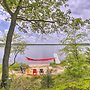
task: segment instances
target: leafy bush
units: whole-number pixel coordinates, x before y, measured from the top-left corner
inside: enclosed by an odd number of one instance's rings
[[[41,80],[41,88],[49,88],[53,87],[53,80],[51,75],[49,74],[45,75],[44,75]]]
[[[72,81],[65,81],[67,82],[63,81],[60,83],[56,84],[53,88],[49,89],[44,89],[47,90],[89,90],[90,88],[90,80],[78,79],[80,80]]]
[[[30,66],[24,63],[20,65],[24,68],[28,68]]]
[[[88,80],[81,79],[71,82],[69,82],[65,85],[67,86],[66,90],[68,89],[71,90],[89,90],[90,86],[90,80]]]
[[[50,66],[55,67],[58,65],[55,63],[50,63]]]
[[[11,71],[12,70],[19,71],[20,69],[20,64],[16,63],[15,64],[9,67]]]
[[[70,76],[69,76],[64,73],[63,74],[55,76],[49,76],[49,82],[47,83],[47,76],[45,75],[46,76],[41,76],[37,77],[39,76],[35,77],[25,77],[21,76],[23,77],[18,77],[18,78],[14,76],[14,78],[12,78],[12,81],[11,86],[9,90],[89,90],[90,88],[90,75],[89,78],[85,79],[86,78],[71,79]],[[50,88],[47,88],[47,84],[49,84],[50,86]],[[0,89],[0,90],[4,90],[5,89]]]
[[[19,71],[21,66],[23,68],[27,68],[30,67],[26,64],[21,64],[15,63],[14,65],[10,66],[11,71],[12,70]]]
[[[40,83],[40,79],[32,77],[33,78],[29,77],[20,77],[18,78],[14,78],[12,81],[12,82],[11,86],[9,90],[40,90],[41,84]]]
[[[74,58],[73,55],[69,55],[66,60],[67,60],[66,74],[70,75],[72,78],[80,78],[84,76],[85,76],[86,72],[87,74],[86,68],[87,70],[87,65],[85,59],[85,57],[84,56],[80,54],[79,56],[78,54],[78,59]]]

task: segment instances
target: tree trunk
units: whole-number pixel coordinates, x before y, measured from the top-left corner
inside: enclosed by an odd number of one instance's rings
[[[11,18],[10,28],[9,29],[6,40],[6,45],[5,46],[3,59],[2,66],[2,85],[3,87],[7,86],[6,81],[8,80],[9,74],[9,59],[11,47],[11,44],[14,31],[16,23],[16,16],[14,14]]]
[[[9,66],[13,66],[16,62],[16,58],[19,52],[17,52],[14,57],[14,62]]]

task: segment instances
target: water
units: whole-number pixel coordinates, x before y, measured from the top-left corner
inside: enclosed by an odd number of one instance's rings
[[[34,64],[32,63],[36,64],[40,63],[41,64],[45,63],[43,64],[49,63],[49,61],[40,62],[36,62],[25,60],[26,57],[35,58],[53,58],[54,57],[53,54],[58,52],[61,47],[62,49],[62,46],[57,46],[47,45],[49,46],[41,45],[36,45],[38,46],[34,45],[36,46],[27,46],[25,50],[24,54],[18,54],[17,58],[16,59],[17,62],[21,63]],[[0,57],[1,55],[0,59],[0,63],[2,63],[2,59],[4,50],[4,48],[0,48]],[[10,60],[9,60],[11,64],[13,61],[13,56],[14,58],[13,54],[11,57],[10,55]]]

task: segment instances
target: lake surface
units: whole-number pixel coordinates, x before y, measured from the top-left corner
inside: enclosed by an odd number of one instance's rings
[[[62,47],[63,49],[63,46],[55,45],[57,46],[53,45],[30,45],[32,46],[27,46],[25,50],[24,54],[18,54],[17,59],[16,57],[16,61],[20,63],[33,64],[44,64],[42,63],[46,64],[50,62],[49,61],[37,62],[35,62],[26,60],[25,61],[26,57],[33,58],[53,58],[54,56],[53,57],[54,53],[55,53],[59,52]],[[2,59],[4,50],[4,48],[0,48],[0,63],[2,63]],[[64,54],[61,54],[59,56],[60,61],[61,60],[63,60],[65,56]],[[11,64],[13,61],[14,56],[13,55],[9,57],[11,58],[9,60]],[[86,49],[83,49],[83,53],[84,51]],[[84,48],[84,46],[81,47]],[[62,51],[60,52],[62,53]]]
[[[34,62],[26,60],[25,59],[26,57],[35,58],[53,58],[54,57],[53,54],[58,52],[60,49],[61,48],[64,46],[60,46],[56,45],[58,46],[54,46],[50,45],[52,46],[48,45],[47,46],[43,45],[36,45],[34,46],[27,46],[25,50],[24,54],[20,55],[22,54],[18,54],[17,58],[16,59],[17,62],[21,63],[34,64],[32,63],[36,64],[41,63],[39,64],[45,63],[43,64],[48,63],[50,63],[48,61],[40,62]],[[4,48],[0,48],[0,57],[1,55],[0,59],[0,63],[2,63],[2,59],[4,50]],[[13,56],[14,58],[13,54],[11,57],[10,55],[10,63],[14,62],[13,61]]]

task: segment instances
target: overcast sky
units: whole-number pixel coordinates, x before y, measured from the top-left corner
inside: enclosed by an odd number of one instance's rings
[[[76,17],[83,17],[81,18],[86,19],[90,18],[90,0],[69,0],[70,10],[71,8],[72,14],[75,18]]]

